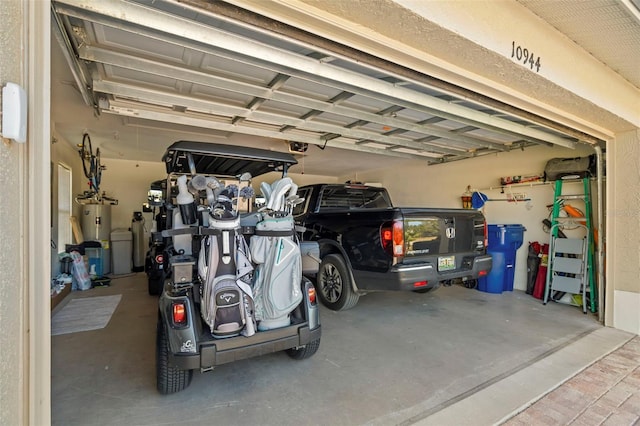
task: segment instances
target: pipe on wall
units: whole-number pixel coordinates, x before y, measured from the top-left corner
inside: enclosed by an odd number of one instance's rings
[[[604,257],[604,242],[605,234],[603,231],[603,216],[604,212],[602,195],[603,191],[603,167],[602,150],[599,145],[593,145],[596,154],[597,166],[597,204],[597,229],[600,230],[597,245],[597,265],[598,271],[597,276],[598,300],[598,318],[600,323],[604,324],[604,315],[605,305],[604,301],[605,293],[604,288],[605,284]]]

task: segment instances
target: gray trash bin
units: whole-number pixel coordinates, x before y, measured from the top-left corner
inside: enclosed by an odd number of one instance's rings
[[[132,232],[126,229],[117,229],[112,231],[110,235],[113,266],[113,274],[118,275],[131,273],[132,269]]]

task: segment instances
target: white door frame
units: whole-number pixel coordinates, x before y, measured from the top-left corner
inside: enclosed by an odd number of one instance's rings
[[[28,424],[46,425],[51,423],[51,397],[50,274],[51,255],[50,250],[51,233],[50,172],[51,167],[50,138],[50,41],[51,0],[41,0],[33,2],[26,2],[26,13],[23,27],[26,34],[26,64],[28,104],[28,139],[25,147],[27,160],[22,175],[24,201],[22,207],[26,222],[23,226],[26,238],[23,242],[23,268],[28,276],[24,309],[26,330],[26,342],[24,354],[25,378],[24,384],[28,394]]]

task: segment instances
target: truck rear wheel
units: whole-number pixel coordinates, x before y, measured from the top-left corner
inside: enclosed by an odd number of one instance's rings
[[[350,309],[357,304],[359,297],[353,290],[351,277],[344,260],[340,255],[335,254],[331,254],[324,257],[321,262],[317,276],[317,288],[321,302],[330,309],[337,311]]]
[[[188,387],[191,382],[193,374],[193,370],[182,370],[171,364],[169,358],[169,343],[166,328],[161,317],[159,315],[157,326],[156,349],[156,364],[157,386],[158,391],[162,394],[169,394],[181,391]]]

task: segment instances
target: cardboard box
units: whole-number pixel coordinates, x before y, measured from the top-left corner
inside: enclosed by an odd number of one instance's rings
[[[71,289],[71,284],[66,284],[61,292],[55,295],[51,295],[51,310],[53,310],[69,293],[70,295]]]

